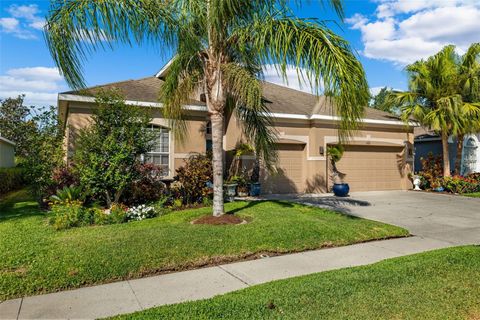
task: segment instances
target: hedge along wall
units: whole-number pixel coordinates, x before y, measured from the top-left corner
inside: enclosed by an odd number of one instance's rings
[[[19,189],[25,185],[24,171],[20,168],[0,168],[0,196],[12,191]]]

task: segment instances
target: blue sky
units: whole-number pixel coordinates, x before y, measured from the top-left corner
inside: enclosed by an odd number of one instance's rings
[[[337,33],[347,39],[356,51],[366,71],[369,84],[373,92],[384,86],[400,89],[406,89],[406,78],[403,69],[406,64],[433,54],[447,44],[455,44],[461,54],[472,42],[480,42],[480,0],[345,0],[346,20],[342,23],[331,10],[323,8],[317,1],[312,0],[310,4],[294,11],[300,17],[313,17],[324,20],[335,20],[339,25],[330,23]],[[41,30],[49,7],[49,1],[0,0],[0,99],[22,93],[27,95],[27,103],[39,105],[55,104],[57,92],[69,90],[55,66],[46,46]],[[169,54],[157,48],[145,46],[141,47],[116,46],[114,50],[100,51],[91,56],[85,66],[85,77],[89,85],[139,78],[153,75],[169,59]],[[281,82],[271,68],[266,68],[265,78],[270,81]],[[294,73],[288,85],[298,88]]]

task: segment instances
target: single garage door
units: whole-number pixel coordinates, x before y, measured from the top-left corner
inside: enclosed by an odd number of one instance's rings
[[[351,145],[345,147],[345,151],[342,159],[338,162],[337,167],[339,171],[345,174],[344,181],[349,184],[351,191],[399,190],[402,189],[401,164],[402,157],[399,157],[404,147],[378,146],[369,146]]]
[[[278,156],[277,169],[277,173],[270,174],[264,170],[262,176],[263,179],[262,184],[262,193],[295,193],[304,191],[304,149],[305,145],[301,144],[284,144],[277,144],[277,152]]]

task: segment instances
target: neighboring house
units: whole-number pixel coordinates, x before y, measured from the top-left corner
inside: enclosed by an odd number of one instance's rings
[[[415,128],[414,153],[414,169],[416,172],[422,170],[421,159],[427,157],[430,152],[435,156],[442,156],[442,148],[441,137],[437,134],[420,127]],[[480,172],[480,133],[467,135],[464,138],[461,162],[461,174],[464,175],[474,172]],[[452,172],[454,171],[457,152],[457,141],[455,137],[449,137],[449,151],[450,165]]]
[[[0,135],[0,168],[5,168],[14,167],[15,165],[15,143],[5,138]]]
[[[269,193],[319,192],[326,192],[331,184],[326,151],[328,145],[338,143],[337,130],[338,118],[333,113],[331,104],[323,97],[319,98],[313,95],[270,83],[264,82],[264,96],[274,121],[275,128],[278,134],[278,171],[273,174],[261,171],[262,192]],[[158,146],[146,156],[147,160],[168,167],[167,179],[172,179],[176,170],[193,151],[202,153],[211,148],[211,138],[204,96],[199,92],[185,107],[189,133],[187,141],[182,144],[175,140],[169,131],[168,124],[161,114],[162,103],[156,102],[162,81],[161,71],[157,76],[136,80],[130,80],[98,86],[79,91],[72,91],[58,94],[59,113],[66,124],[66,143],[70,156],[75,146],[75,140],[80,129],[88,125],[92,111],[95,107],[94,93],[101,89],[116,88],[124,94],[127,103],[150,108],[153,119],[152,130],[158,130]],[[413,164],[413,128],[406,128],[405,124],[388,113],[367,108],[362,128],[355,135],[347,146],[343,158],[338,164],[339,170],[345,174],[345,179],[350,185],[352,191],[407,189],[411,187],[407,174],[411,171]],[[243,142],[242,133],[233,115],[227,122],[224,138],[225,151],[233,150],[237,144]],[[244,156],[244,163],[253,162],[252,157]]]

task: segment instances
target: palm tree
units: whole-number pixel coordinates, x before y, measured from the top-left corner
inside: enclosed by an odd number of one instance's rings
[[[461,123],[457,135],[457,151],[455,165],[455,174],[461,174],[461,162],[463,149],[464,135],[475,133],[480,131],[480,43],[474,43],[469,48],[465,54],[461,56],[458,62],[458,90],[462,97],[464,103],[463,112],[467,115],[461,119]]]
[[[276,64],[278,73],[286,79],[288,66],[292,65],[296,68],[299,78],[310,84],[316,94],[324,93],[335,100],[337,114],[341,116],[339,131],[340,137],[347,138],[357,127],[369,97],[368,88],[363,69],[347,42],[327,27],[325,22],[314,19],[301,19],[294,16],[288,1],[282,0],[60,0],[53,1],[45,27],[47,43],[54,59],[69,85],[75,88],[84,88],[82,65],[89,53],[97,48],[112,47],[116,43],[156,44],[167,53],[173,51],[174,57],[170,65],[160,94],[165,118],[170,119],[172,129],[177,139],[183,139],[186,132],[182,106],[193,93],[200,88],[205,94],[207,107],[212,126],[214,189],[213,214],[217,216],[224,213],[223,198],[223,136],[226,116],[233,112],[242,123],[245,134],[265,163],[269,164],[275,161],[274,143],[275,139],[267,109],[262,98],[262,64]],[[343,18],[342,0],[327,0],[339,16]],[[295,2],[297,6],[301,4],[300,0]]]
[[[406,122],[413,118],[422,125],[439,133],[442,141],[443,167],[443,176],[450,176],[450,167],[448,141],[450,135],[458,135],[467,125],[466,119],[475,117],[479,111],[478,106],[463,100],[459,84],[460,78],[460,65],[458,56],[455,52],[455,46],[450,45],[445,47],[438,53],[425,60],[418,61],[406,67],[409,79],[409,92],[394,92],[392,96],[392,103],[402,106],[402,117]]]

